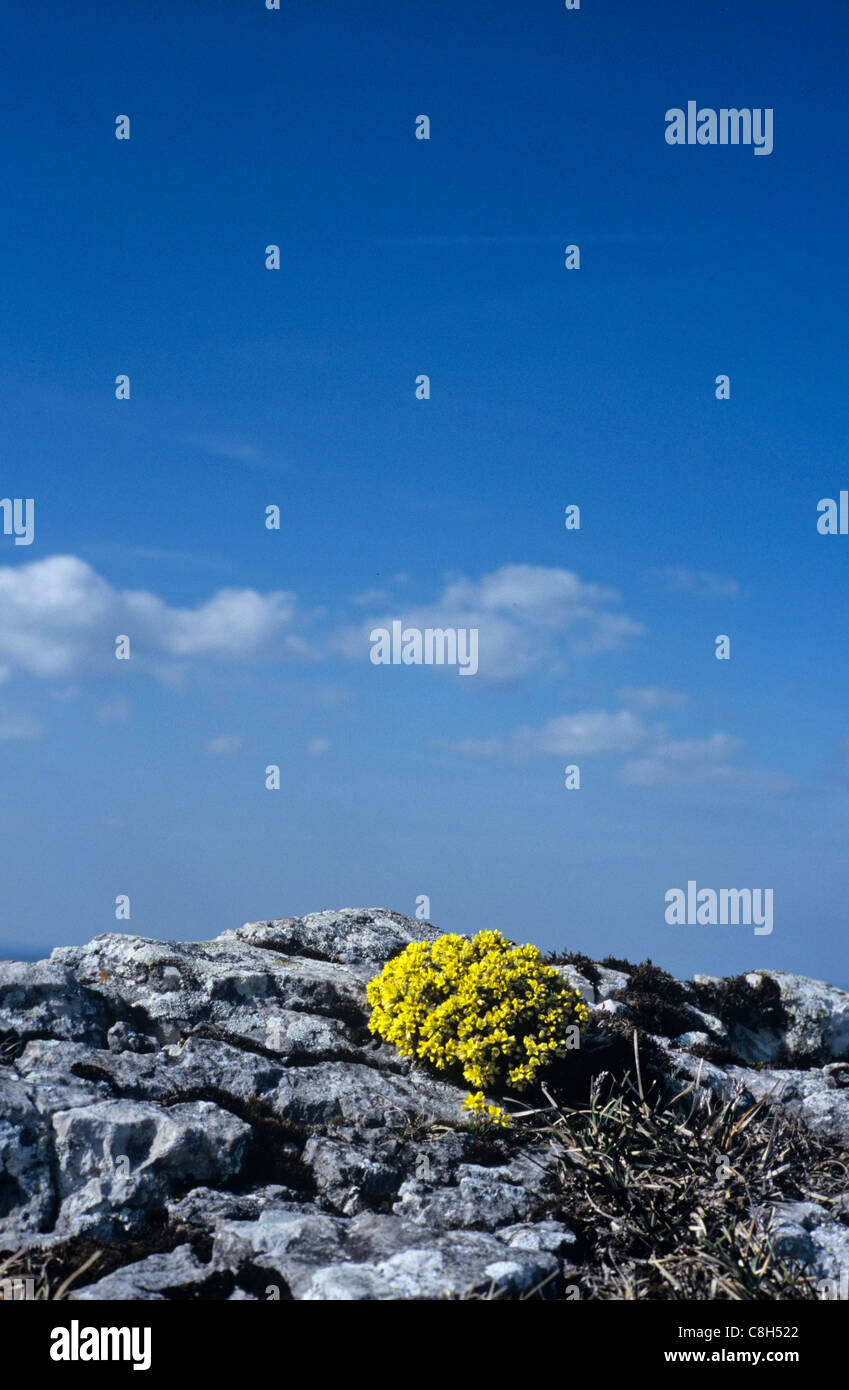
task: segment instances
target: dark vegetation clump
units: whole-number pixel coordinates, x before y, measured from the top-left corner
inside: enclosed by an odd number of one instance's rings
[[[635,1038],[639,1040],[640,1055],[644,1072],[659,1079],[669,1070],[670,1060],[665,1050],[651,1038],[638,1033],[632,1020],[624,1016],[591,1014],[589,1022],[581,1038],[580,1046],[549,1062],[535,1085],[520,1096],[507,1093],[506,1099],[521,1110],[549,1104],[549,1094],[565,1104],[580,1106],[588,1103],[595,1083],[602,1076],[622,1081],[634,1066]],[[500,1141],[513,1144],[522,1138],[523,1130],[499,1131]]]
[[[608,955],[601,960],[600,964],[604,967],[628,974],[632,973],[637,968],[632,962],[626,959]]]
[[[561,1157],[561,1188],[550,1213],[571,1227],[578,1237],[573,1278],[579,1277],[580,1297],[616,1300],[814,1300],[819,1295],[810,1271],[776,1256],[766,1227],[752,1213],[777,1202],[815,1200],[839,1216],[849,1170],[849,1153],[837,1144],[818,1138],[763,1101],[745,1109],[739,1098],[724,1103],[691,1081],[676,1091],[646,1065],[641,1052],[627,1075],[596,1077],[583,1104],[571,1104],[548,1087],[548,1108],[528,1121],[542,1143],[555,1146]]]
[[[629,982],[622,990],[617,992],[617,996],[628,992],[652,995],[665,1002],[675,1005],[691,1003],[693,998],[691,989],[677,980],[670,974],[648,959],[631,969]]]
[[[786,1025],[788,1020],[781,999],[779,986],[773,978],[762,975],[757,985],[752,985],[745,975],[740,975],[723,982],[719,985],[708,982],[693,983],[693,989],[701,1009],[716,1016],[730,1029],[739,1024],[753,1030],[772,1028],[781,1031]]]
[[[689,989],[649,960],[631,968],[630,977],[626,985],[614,993],[613,998],[627,1005],[633,1025],[643,1031],[667,1037],[675,1037],[699,1026],[686,1006],[694,1001]]]

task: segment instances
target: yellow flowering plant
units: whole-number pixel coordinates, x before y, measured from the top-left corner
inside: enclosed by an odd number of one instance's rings
[[[487,1104],[484,1091],[506,1084],[522,1090],[532,1083],[544,1066],[576,1045],[570,1038],[585,1025],[590,1014],[581,997],[553,967],[544,964],[538,947],[512,945],[497,931],[484,931],[471,938],[448,934],[432,942],[413,942],[368,984],[367,997],[372,1009],[369,1030],[394,1045],[403,1056],[428,1064],[440,1071],[457,1068],[474,1090],[463,1103],[478,1118],[496,1125],[509,1125],[509,1117],[500,1107]]]

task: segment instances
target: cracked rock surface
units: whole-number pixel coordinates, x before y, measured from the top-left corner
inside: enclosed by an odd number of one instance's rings
[[[542,1144],[518,1137],[485,1139],[470,1130],[461,1103],[466,1091],[415,1068],[367,1032],[366,984],[408,942],[439,937],[439,929],[390,911],[345,909],[246,925],[207,942],[171,944],[111,932],[81,947],[58,948],[46,962],[0,964],[0,1255],[26,1249],[110,1247],[110,1272],[91,1270],[72,1288],[71,1299],[240,1299],[369,1300],[528,1296],[540,1289],[556,1290],[572,1262],[576,1238],[556,1204],[559,1158]],[[774,980],[783,1010],[729,1025],[690,1002],[682,1011],[693,1027],[666,1044],[670,1075],[689,1076],[720,1093],[770,1099],[822,1134],[849,1142],[849,996],[820,982],[763,971]],[[766,1212],[783,1246],[830,1279],[849,1252],[849,1235],[823,1209]],[[592,983],[572,965],[561,969],[602,1020],[627,1013],[627,972],[598,966]],[[714,1042],[733,1047],[737,1061],[722,1066],[690,1051]],[[790,1053],[801,1066],[779,1066]]]

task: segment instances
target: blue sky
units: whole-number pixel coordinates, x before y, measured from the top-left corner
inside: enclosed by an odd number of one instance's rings
[[[0,535],[1,951],[35,954],[115,928],[115,895],[129,894],[134,933],[200,939],[247,920],[350,905],[390,906],[413,915],[420,894],[445,930],[492,928],[541,945],[653,959],[679,973],[785,967],[849,986],[845,947],[849,808],[847,537],[818,535],[816,502],[849,486],[845,415],[847,394],[843,55],[849,23],[839,3],[600,3],[435,2],[426,7],[285,0],[275,13],[258,1],[47,5],[4,15],[2,414],[2,496],[35,498],[34,544]],[[373,666],[368,631],[391,619],[480,629],[480,673]],[[665,893],[693,879],[702,887],[773,888],[775,930],[665,924]],[[774,148],[668,146],[664,113],[693,99],[701,106],[774,109]],[[132,660],[114,660],[114,636],[131,634]],[[564,789],[565,765],[581,766],[581,791]],[[581,270],[564,269],[565,245],[581,246]],[[713,656],[718,633],[732,637],[731,661]],[[581,505],[581,531],[563,526],[568,503]],[[116,115],[130,115],[131,140],[114,139]],[[117,374],[130,375],[131,400],[114,399]],[[731,400],[715,400],[717,374],[730,375]],[[431,400],[415,399],[417,374],[431,376]],[[265,269],[266,245],[280,245],[281,270]],[[431,116],[431,140],[413,136],[419,114]],[[281,790],[265,790],[270,763],[281,767]],[[280,531],[264,527],[269,504],[281,507]]]

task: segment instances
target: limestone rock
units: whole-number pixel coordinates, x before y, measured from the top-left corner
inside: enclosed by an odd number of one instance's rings
[[[366,984],[405,945],[441,936],[437,928],[386,910],[347,909],[245,924],[210,941],[171,943],[109,932],[80,947],[58,948],[46,962],[0,962],[0,1258],[23,1247],[57,1250],[82,1236],[110,1247],[106,1274],[92,1268],[71,1299],[360,1300],[524,1297],[553,1289],[571,1272],[579,1243],[558,1204],[565,1158],[520,1135],[479,1134],[461,1105],[466,1089],[415,1067],[369,1033]],[[691,1085],[746,1108],[762,1097],[822,1136],[849,1144],[849,996],[818,981],[762,971],[746,984],[699,976],[682,988],[680,1011],[656,1028],[677,1026],[675,1040],[660,1057],[670,1098]],[[841,1213],[810,1203],[759,1214],[791,1255],[828,1278],[849,1255]],[[571,965],[559,972],[582,993],[598,1024],[587,1056],[631,1025],[637,1014],[612,996],[629,985],[628,973],[599,966],[596,986]],[[780,1009],[734,1013],[726,1001],[779,997]],[[640,1033],[651,1038],[650,1001]]]

